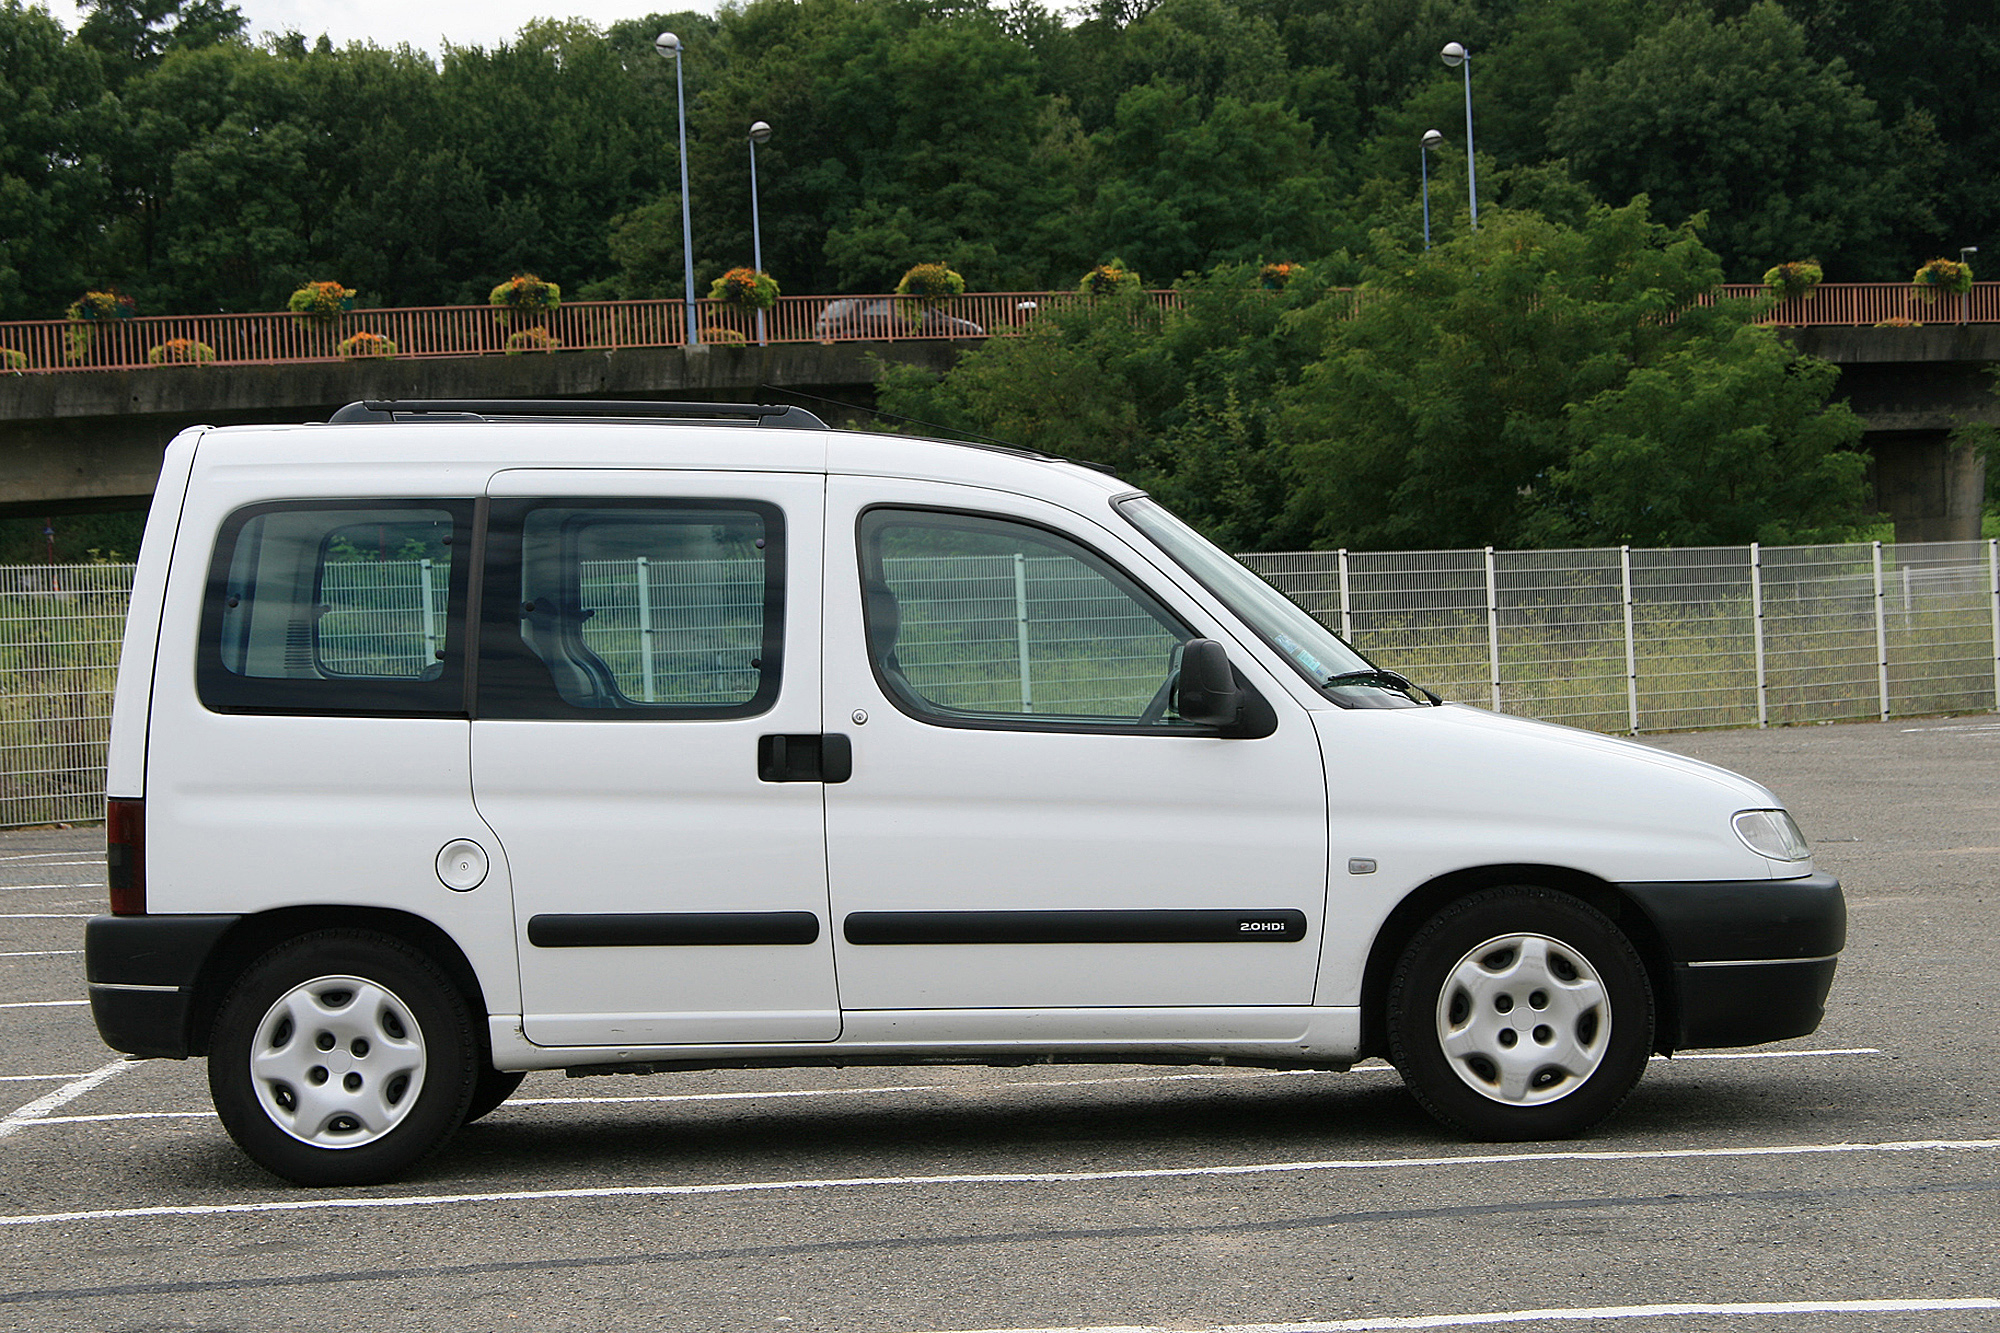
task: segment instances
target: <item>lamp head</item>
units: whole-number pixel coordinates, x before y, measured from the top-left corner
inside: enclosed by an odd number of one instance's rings
[[[662,57],[678,59],[682,49],[682,43],[675,33],[669,32],[662,32],[657,37],[655,43],[656,50]]]
[[[1444,136],[1438,130],[1432,129],[1426,131],[1420,139],[1420,146],[1425,149],[1434,149],[1440,147],[1444,142]]]
[[[1452,68],[1457,68],[1468,59],[1468,53],[1465,47],[1457,41],[1449,42],[1442,50],[1440,56],[1444,64]]]
[[[760,144],[768,141],[772,133],[772,127],[766,122],[759,120],[752,123],[748,132],[748,138],[754,144]]]

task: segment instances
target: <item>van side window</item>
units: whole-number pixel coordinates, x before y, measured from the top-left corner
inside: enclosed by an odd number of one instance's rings
[[[941,722],[976,725],[1096,724],[1120,728],[1173,725],[1172,688],[1182,644],[1194,634],[1107,560],[1067,538],[1025,522],[953,513],[876,509],[861,516],[860,535],[868,641],[877,675],[907,709]]]
[[[777,692],[782,644],[782,517],[775,507],[752,502],[652,501],[495,506],[490,547],[494,554],[487,581],[486,654],[480,674],[481,716],[495,717],[711,718],[750,715],[767,709]]]
[[[467,528],[469,504],[359,502],[265,505],[233,515],[223,526],[207,585],[198,681],[203,704],[222,711],[337,712],[462,712],[458,641],[463,612],[463,574],[453,545]]]

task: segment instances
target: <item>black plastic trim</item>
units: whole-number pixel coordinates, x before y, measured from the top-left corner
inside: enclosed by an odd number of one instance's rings
[[[172,915],[124,916],[98,915],[87,922],[85,930],[85,963],[93,1019],[107,1047],[130,1054],[158,1058],[186,1058],[191,1049],[190,1026],[194,1000],[194,983],[222,937],[242,919],[236,915]]]
[[[1837,964],[1832,957],[1805,960],[1710,967],[1675,966],[1674,973],[1679,993],[1680,1031],[1676,1049],[1744,1046],[1808,1035],[1819,1028]]]
[[[1675,964],[1744,960],[1769,961],[1825,959],[1840,952],[1846,940],[1846,909],[1839,881],[1826,873],[1792,879],[1768,880],[1629,883],[1618,886],[1651,919]]]
[[[844,918],[843,933],[848,943],[860,945],[1242,943],[1294,942],[1307,934],[1306,914],[1295,909],[1187,910],[923,911],[852,912]]]
[[[347,404],[332,414],[330,424],[405,420],[576,419],[666,419],[698,424],[733,426],[758,426],[827,430],[824,420],[804,409],[791,405],[745,403],[595,400],[369,400]]]
[[[804,911],[748,912],[596,914],[540,914],[529,918],[527,937],[533,946],[546,948],[797,945],[814,944],[820,936],[821,922],[815,913]]]

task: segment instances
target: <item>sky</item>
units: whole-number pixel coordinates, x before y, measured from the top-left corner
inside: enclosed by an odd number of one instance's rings
[[[582,17],[603,28],[618,20],[692,9],[713,13],[718,0],[301,0],[234,0],[249,22],[252,40],[293,29],[313,40],[323,33],[337,46],[360,40],[388,48],[405,43],[436,56],[442,43],[490,48],[506,43],[531,19],[550,17]],[[40,0],[53,16],[73,33],[81,23],[81,12],[68,0]]]

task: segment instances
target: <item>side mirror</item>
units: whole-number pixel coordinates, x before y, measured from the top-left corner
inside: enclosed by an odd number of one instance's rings
[[[1182,720],[1197,724],[1225,727],[1237,723],[1243,707],[1243,693],[1237,684],[1223,645],[1213,640],[1191,639],[1183,645],[1176,695],[1176,709]]]

